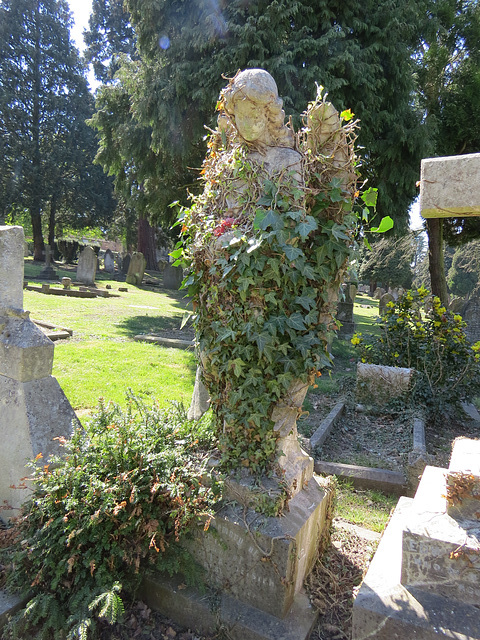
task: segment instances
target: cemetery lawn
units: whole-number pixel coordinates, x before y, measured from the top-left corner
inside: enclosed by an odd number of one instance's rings
[[[134,335],[165,332],[175,335],[179,331],[187,303],[182,292],[162,290],[150,291],[107,279],[101,273],[97,280],[97,287],[103,290],[108,283],[112,288],[109,292],[119,297],[80,298],[49,295],[24,290],[24,308],[30,312],[30,318],[74,330],[72,339],[55,341],[53,373],[79,417],[87,415],[97,406],[99,397],[125,406],[126,391],[130,389],[141,398],[156,400],[162,407],[175,400],[189,405],[193,389],[196,367],[193,350],[182,350],[134,341]],[[42,284],[34,278],[44,266],[26,259],[25,276],[30,284]],[[64,275],[74,278],[74,273],[54,266],[60,278]],[[119,292],[118,287],[127,287],[128,292]]]

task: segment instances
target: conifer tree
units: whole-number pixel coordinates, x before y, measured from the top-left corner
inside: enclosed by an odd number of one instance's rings
[[[0,211],[5,215],[16,208],[29,210],[33,230],[35,259],[41,259],[43,247],[42,216],[48,214],[53,221],[57,212],[68,200],[79,209],[85,205],[85,193],[90,189],[90,205],[96,208],[93,184],[98,188],[98,181],[102,179],[92,165],[92,138],[85,124],[88,106],[92,104],[83,68],[77,51],[70,40],[71,17],[65,0],[4,0],[0,6],[0,124],[2,163],[0,170]],[[91,168],[91,176],[85,170],[88,164]],[[52,240],[53,229],[48,234]]]
[[[420,160],[424,152],[420,113],[412,97],[414,86],[412,54],[418,44],[423,4],[412,0],[367,1],[341,4],[328,0],[252,0],[248,3],[238,0],[220,4],[203,0],[194,3],[169,0],[127,0],[126,7],[130,10],[142,59],[139,78],[132,101],[132,111],[138,121],[152,127],[152,149],[176,169],[167,178],[167,182],[178,184],[176,168],[180,162],[185,166],[198,167],[205,152],[201,142],[205,124],[214,125],[212,116],[219,91],[226,82],[222,75],[233,76],[239,68],[264,67],[276,80],[287,112],[298,124],[301,113],[315,94],[315,82],[327,87],[331,100],[340,108],[350,107],[362,121],[360,144],[366,148],[363,172],[380,191],[379,213],[395,217],[397,232],[406,227],[408,205],[414,196]],[[181,182],[189,182],[182,173]]]

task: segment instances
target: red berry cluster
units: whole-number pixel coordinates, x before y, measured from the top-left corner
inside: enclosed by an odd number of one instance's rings
[[[231,217],[229,217],[223,220],[222,220],[220,224],[215,228],[213,232],[216,237],[219,237],[225,233],[226,231],[232,227],[235,221],[235,218]]]

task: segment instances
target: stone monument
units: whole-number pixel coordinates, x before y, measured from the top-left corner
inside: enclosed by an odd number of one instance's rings
[[[183,278],[183,268],[174,266],[167,262],[163,271],[163,284],[164,288],[172,290],[178,290],[182,284]]]
[[[97,267],[97,256],[93,248],[89,246],[85,246],[80,255],[78,260],[76,280],[88,286],[93,286],[95,283],[95,278]]]
[[[462,311],[462,317],[467,324],[466,329],[466,335],[468,340],[473,343],[480,341],[480,297],[474,295],[470,298],[464,304]]]
[[[51,247],[47,245],[45,247],[45,265],[44,269],[40,272],[39,277],[40,279],[53,280],[57,280],[58,276],[54,269],[51,265],[52,255]]]
[[[396,300],[393,294],[389,293],[384,293],[379,300],[378,315],[381,316],[385,313],[387,306],[388,303],[393,302]]]
[[[24,236],[22,227],[2,226],[0,230],[0,436],[3,444],[0,450],[0,501],[12,507],[2,513],[7,517],[15,515],[25,496],[25,492],[11,487],[22,485],[21,479],[29,474],[24,464],[41,453],[44,465],[50,454],[59,452],[54,437],[70,436],[73,422],[78,422],[75,414],[52,372],[54,345],[29,318],[29,313],[23,310],[23,262]]]
[[[355,193],[353,145],[334,107],[319,96],[309,109],[301,144],[287,124],[275,82],[265,70],[251,69],[237,74],[220,95],[221,114],[204,164],[205,192],[190,211],[196,235],[192,240],[196,273],[205,274],[204,287],[194,300],[198,314],[203,314],[197,326],[198,353],[213,412],[223,417],[220,448],[232,452],[226,466],[232,470],[224,486],[224,503],[207,531],[199,531],[189,550],[204,569],[208,583],[217,589],[216,611],[209,610],[208,602],[170,582],[168,590],[164,579],[145,581],[142,597],[149,603],[182,622],[207,632],[222,624],[231,638],[238,640],[302,640],[308,637],[316,616],[301,587],[327,537],[332,509],[330,488],[313,474],[313,461],[298,445],[296,422],[314,372],[312,367],[296,375],[290,374],[282,391],[270,393],[256,387],[268,381],[275,385],[278,376],[270,372],[262,338],[279,311],[268,311],[266,302],[275,307],[274,297],[279,304],[283,291],[277,286],[273,269],[267,285],[248,279],[240,286],[227,278],[236,264],[210,287],[209,277],[223,268],[239,243],[238,264],[252,256],[267,271],[269,250],[263,247],[256,229],[274,229],[268,237],[281,248],[289,275],[297,266],[295,261],[316,242],[320,245],[320,237],[306,237],[319,227],[310,212],[314,202],[304,195],[314,193],[308,176],[315,176],[312,161],[328,173],[327,185],[334,176],[348,199]],[[300,305],[295,316],[290,306],[286,311],[285,344],[268,354],[280,374],[285,376],[284,354],[300,353],[306,305],[313,304],[311,344],[319,345],[312,362],[327,361],[328,329],[333,327],[339,287],[347,268],[348,238],[345,234],[346,246],[322,290],[322,299],[317,299],[313,284],[304,290],[313,300],[307,303],[294,286],[295,304]],[[231,360],[230,341],[256,364],[256,378],[250,386],[256,395],[251,404],[238,393],[239,375],[245,363],[240,357],[225,364],[226,376],[219,375],[218,350]],[[263,470],[268,464],[270,475],[250,471],[246,448],[266,456],[257,467]],[[327,219],[343,222],[343,210],[341,204],[329,211]],[[295,217],[301,226],[291,242],[283,227],[296,228]],[[256,416],[252,407],[264,402],[268,410]],[[225,193],[210,188],[214,184],[225,184]],[[232,468],[237,455],[247,463]],[[244,316],[253,318],[240,332]],[[232,169],[237,160],[242,169],[237,175]],[[274,213],[275,203],[282,200],[283,204]],[[266,208],[258,214],[258,201]],[[251,434],[253,445],[246,443]],[[293,215],[291,226],[287,212]]]
[[[145,271],[146,267],[146,260],[141,252],[134,252],[129,263],[128,272],[126,278],[126,283],[136,286],[141,286]]]
[[[388,640],[410,638],[433,640],[437,638],[462,638],[473,640],[480,640],[479,592],[480,574],[480,440],[457,439],[454,444],[449,470],[427,466],[414,498],[401,498],[379,545],[354,604],[352,640]]]
[[[113,252],[109,249],[107,249],[105,253],[104,260],[104,269],[109,273],[114,274],[115,272],[115,261]]]

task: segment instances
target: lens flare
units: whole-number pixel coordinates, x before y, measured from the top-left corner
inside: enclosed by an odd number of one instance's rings
[[[161,49],[166,50],[170,47],[170,40],[167,36],[163,35],[165,36],[160,37],[159,41],[159,45]]]

